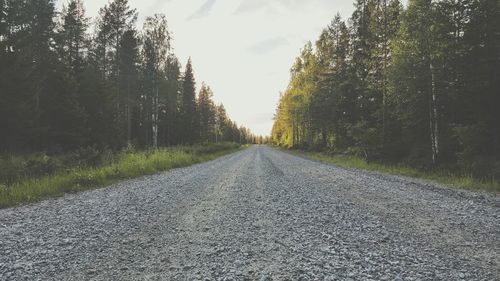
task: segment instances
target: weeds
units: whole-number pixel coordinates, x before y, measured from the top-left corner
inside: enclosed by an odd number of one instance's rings
[[[355,168],[365,170],[382,172],[395,175],[399,175],[432,180],[450,186],[464,189],[479,190],[483,190],[493,192],[500,192],[500,183],[498,180],[490,179],[481,179],[475,178],[470,175],[462,175],[446,171],[423,171],[413,168],[404,166],[388,165],[377,163],[369,163],[365,160],[361,158],[352,156],[338,155],[331,156],[319,153],[300,151],[294,151],[294,152],[322,162],[331,163],[342,167]]]
[[[9,183],[0,184],[0,208],[10,207],[22,203],[36,202],[41,199],[66,193],[81,191],[111,184],[118,181],[156,173],[174,168],[181,167],[214,159],[224,154],[237,150],[240,146],[236,144],[224,143],[224,144],[178,147],[140,152],[128,150],[107,158],[112,158],[109,163],[96,167],[85,165],[79,165],[67,170],[60,170],[45,176],[37,177],[29,177],[29,172],[13,173],[16,177],[9,177]],[[10,160],[9,163],[20,163],[24,161],[19,157],[14,157],[15,161]]]

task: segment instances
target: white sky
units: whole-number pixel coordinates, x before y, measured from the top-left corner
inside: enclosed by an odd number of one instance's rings
[[[173,42],[174,52],[184,65],[191,55],[198,89],[203,80],[214,90],[214,101],[224,103],[230,117],[238,123],[251,129],[256,134],[269,135],[272,127],[272,120],[279,97],[279,92],[285,90],[289,79],[289,70],[300,50],[308,40],[315,41],[324,27],[333,19],[334,15],[339,11],[344,18],[349,17],[353,10],[353,0],[129,0],[131,6],[139,11],[139,21],[141,28],[143,19],[156,13],[166,14],[170,30],[173,34]],[[84,0],[88,16],[95,18],[100,7],[104,6],[107,0]],[[59,5],[67,0],[58,0]]]

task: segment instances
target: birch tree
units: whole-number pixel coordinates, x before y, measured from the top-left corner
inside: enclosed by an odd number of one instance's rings
[[[142,37],[143,39],[143,57],[145,66],[148,72],[148,77],[146,78],[151,80],[151,86],[149,95],[149,99],[151,103],[151,119],[152,145],[155,149],[158,145],[159,117],[159,88],[160,82],[166,63],[168,54],[170,50],[170,42],[171,38],[168,29],[166,17],[162,14],[156,14],[155,16],[147,18],[144,24]]]

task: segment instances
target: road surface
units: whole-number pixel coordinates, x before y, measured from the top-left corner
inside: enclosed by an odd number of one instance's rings
[[[0,210],[0,280],[393,280],[500,280],[500,195],[455,190],[412,179],[337,167],[298,157],[264,146],[253,147],[209,162],[124,182],[111,187],[69,195],[22,207]]]

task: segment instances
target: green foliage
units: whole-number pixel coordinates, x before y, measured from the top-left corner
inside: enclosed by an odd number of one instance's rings
[[[207,141],[214,140],[215,128],[215,123],[216,111],[215,105],[213,101],[213,93],[209,86],[202,84],[198,97],[197,104],[199,116],[199,129],[200,133],[199,137],[202,142]]]
[[[69,0],[60,12],[55,10],[55,0],[1,0],[0,5],[0,133],[0,153],[12,152],[18,154],[46,151],[49,155],[67,154],[80,148],[90,147],[100,150],[107,148],[117,151],[129,145],[144,149],[202,142],[234,141],[244,143],[252,142],[254,137],[246,128],[239,127],[224,114],[224,120],[216,124],[216,112],[210,91],[201,91],[197,102],[196,86],[191,59],[182,73],[180,63],[170,48],[171,36],[165,15],[159,14],[146,18],[142,30],[136,29],[138,11],[131,7],[128,0],[109,0],[100,10],[94,26],[90,25],[82,0]],[[96,30],[90,37],[89,30]]]
[[[186,66],[182,82],[182,96],[180,106],[180,117],[182,121],[181,127],[182,129],[180,133],[181,135],[180,144],[190,144],[195,143],[198,139],[198,120],[196,104],[196,86],[191,59],[189,59]]]
[[[391,165],[401,164],[422,170],[438,169],[482,179],[498,180],[500,173],[500,153],[498,149],[500,142],[500,112],[498,108],[500,100],[500,7],[498,1],[410,0],[404,9],[399,1],[357,0],[355,10],[346,24],[338,14],[321,34],[313,50],[308,43],[295,62],[288,88],[281,97],[277,110],[272,137],[274,143],[283,147],[304,148],[352,155],[370,162],[382,162]]]

